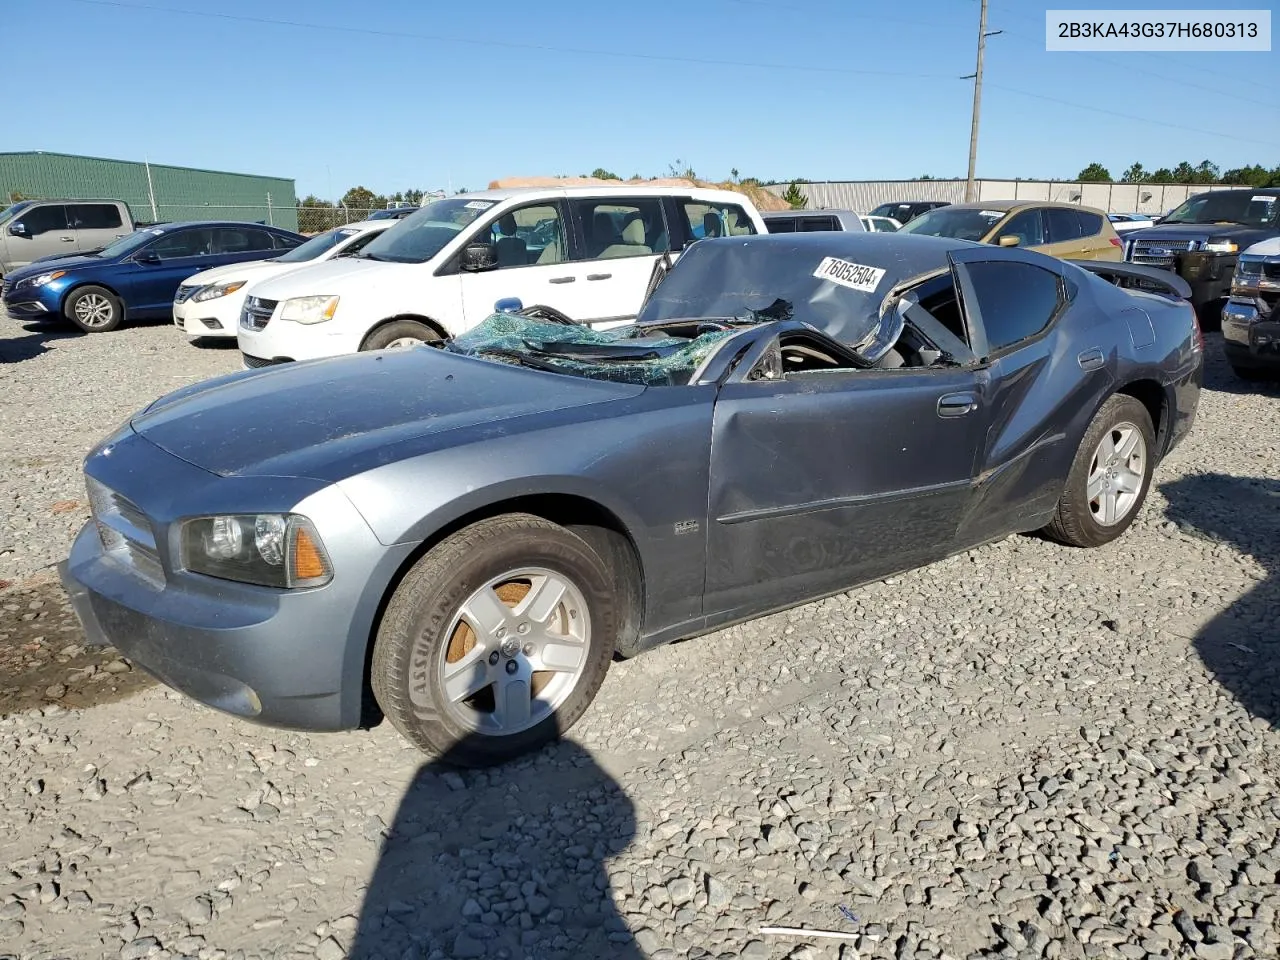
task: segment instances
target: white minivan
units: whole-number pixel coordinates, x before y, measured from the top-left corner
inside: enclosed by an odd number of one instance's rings
[[[689,244],[704,237],[766,233],[762,218],[746,196],[734,192],[691,188],[621,186],[492,190],[436,200],[376,238],[355,255],[300,268],[255,286],[241,311],[238,338],[246,368],[414,344],[457,335],[493,314],[499,301],[510,299],[551,307],[580,322],[604,325],[625,321],[637,313],[656,262],[664,254],[674,258]]]

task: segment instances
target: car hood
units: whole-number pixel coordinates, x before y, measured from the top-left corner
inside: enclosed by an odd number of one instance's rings
[[[341,257],[308,265],[303,264],[288,272],[287,277],[265,279],[254,291],[255,295],[265,299],[282,300],[294,297],[314,295],[341,295],[347,293],[347,284],[354,279],[362,291],[367,291],[369,282],[392,275],[403,277],[406,271],[423,265],[384,262],[350,257]]]
[[[28,265],[5,274],[6,280],[18,281],[31,276],[35,276],[56,270],[70,270],[78,267],[99,266],[115,262],[94,256],[73,255],[39,260]]]
[[[1272,237],[1272,238],[1253,244],[1242,252],[1252,256],[1280,256],[1280,237]]]
[[[182,281],[184,286],[206,285],[213,283],[251,277],[255,280],[261,280],[276,272],[284,272],[298,264],[279,263],[268,260],[236,263],[221,266],[192,275]]]
[[[1262,228],[1238,224],[1157,224],[1141,231],[1140,237],[1144,242],[1161,240],[1184,241],[1222,237],[1235,240],[1243,247],[1274,234],[1275,230],[1271,228]]]
[[[640,395],[645,387],[542,372],[508,364],[465,357],[431,347],[404,350],[379,351],[240,373],[184,388],[157,401],[131,421],[132,428],[144,438],[177,457],[219,475],[308,477],[335,482],[351,474],[357,460],[367,470],[371,454],[379,465],[400,459],[399,443],[434,437],[442,447],[513,433],[539,415]],[[431,445],[414,444],[414,453],[425,452]]]

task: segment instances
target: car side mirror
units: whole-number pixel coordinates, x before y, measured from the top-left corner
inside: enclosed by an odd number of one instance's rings
[[[150,251],[146,251],[138,254],[134,259],[138,263],[152,265],[161,263],[161,259],[157,253]]]
[[[27,232],[25,224],[20,221],[11,224],[8,231],[11,235],[18,236],[26,236]]]
[[[517,313],[523,309],[523,302],[518,298],[511,297],[497,300],[494,305],[494,313]]]
[[[466,272],[481,272],[493,269],[497,266],[496,248],[491,244],[480,240],[467,245],[462,252],[460,264],[460,269]]]
[[[998,245],[1001,247],[1015,247],[1020,245],[1020,238],[1015,235],[1003,235],[998,238]]]

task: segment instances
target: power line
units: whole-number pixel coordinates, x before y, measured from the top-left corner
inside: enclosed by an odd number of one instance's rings
[[[953,79],[955,75],[882,71],[842,67],[770,63],[752,59],[732,60],[698,58],[509,41],[349,26],[314,23],[302,21],[166,7],[123,0],[64,0],[84,5],[141,12],[172,14],[234,22],[240,22],[398,39],[408,39],[575,55],[774,71],[788,71],[821,74],[875,76],[905,79]],[[1015,88],[987,84],[1004,91],[1097,113],[1224,139],[1275,146],[1274,142],[1230,135],[1134,116],[1070,101],[1028,93]]]
[[[166,7],[120,0],[67,0],[79,4],[151,13],[175,14],[228,21],[318,30],[387,38],[419,40],[554,53],[749,69],[844,75],[878,76],[905,79],[948,79],[950,75],[872,70],[842,67],[772,63],[745,58],[740,60],[712,59],[563,46],[515,41],[421,33],[399,30],[381,30],[376,28],[332,25],[292,20]]]
[[[1012,87],[991,83],[987,84],[1004,92],[1065,106],[1072,107],[1132,121],[1165,127],[1222,139],[1227,139],[1273,147],[1280,147],[1280,142],[1262,140],[1225,134],[1179,124],[1166,122],[1096,107],[1088,106],[1057,98],[1028,92]]]
[[[1275,106],[1273,102],[1242,96],[1238,90],[1225,90],[1193,81],[1182,77],[1165,74],[1128,63],[1123,63],[1095,52],[1079,51],[1073,55],[1085,57],[1112,66],[1139,73],[1191,88],[1229,97],[1239,101],[1267,107]],[[999,4],[991,3],[991,7],[1025,22],[1036,22],[1036,18],[1030,17],[1018,10]],[[1005,30],[1011,36],[1040,43],[1042,38],[1017,30]],[[1157,56],[1149,51],[1131,51],[1148,56]]]

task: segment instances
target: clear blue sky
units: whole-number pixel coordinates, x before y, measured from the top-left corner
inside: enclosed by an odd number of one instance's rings
[[[59,151],[293,177],[300,193],[334,197],[357,183],[387,194],[403,188],[480,188],[496,176],[582,174],[600,165],[625,176],[662,174],[678,158],[703,177],[724,178],[732,168],[763,179],[867,179],[965,175],[973,85],[957,78],[973,71],[978,0],[687,0],[665,3],[362,0],[2,0],[0,10],[6,43],[9,120],[4,149]],[[1224,169],[1249,163],[1280,164],[1280,57],[1273,53],[1073,54],[1044,51],[1044,9],[1066,3],[992,0],[988,28],[1007,31],[988,41],[978,173],[986,177],[1069,178],[1095,160],[1117,176],[1136,159],[1150,169],[1209,158]],[[1142,122],[1034,97],[1047,97],[1172,125]],[[1094,1],[1076,7],[1138,7]]]

